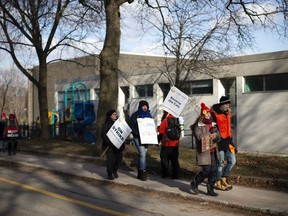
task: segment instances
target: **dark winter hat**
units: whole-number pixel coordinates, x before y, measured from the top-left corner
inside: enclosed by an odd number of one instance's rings
[[[110,118],[112,114],[116,112],[117,114],[116,110],[113,109],[109,110],[106,114],[106,118]]]
[[[220,104],[221,105],[229,103],[230,105],[231,101],[230,98],[226,96],[222,96],[220,99],[219,105]]]
[[[139,103],[139,108],[145,105],[146,105],[149,110],[149,105],[147,101],[143,100],[142,99]]]
[[[9,114],[9,120],[14,120],[15,116],[14,114]]]

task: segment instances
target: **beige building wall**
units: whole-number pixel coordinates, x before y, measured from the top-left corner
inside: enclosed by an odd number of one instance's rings
[[[227,79],[233,82],[232,88],[233,104],[233,114],[234,140],[237,144],[240,151],[247,151],[252,152],[288,154],[288,139],[285,135],[288,130],[287,117],[288,119],[288,91],[270,92],[244,93],[244,77],[254,75],[264,75],[282,73],[288,73],[288,51],[271,53],[236,57],[220,63],[216,66],[213,81],[213,94],[209,95],[190,95],[189,100],[182,114],[184,118],[185,132],[191,134],[189,127],[195,120],[199,114],[201,102],[204,102],[207,106],[211,106],[219,101],[219,98],[227,92],[227,88],[223,84]],[[119,62],[120,73],[119,78],[118,112],[122,116],[133,113],[138,107],[139,100],[143,99],[149,102],[152,115],[156,121],[156,125],[160,125],[160,119],[162,115],[163,93],[158,83],[168,83],[168,79],[160,72],[164,70],[164,57],[121,54]],[[82,81],[86,83],[89,89],[100,88],[99,62],[96,56],[91,56],[78,59],[79,63],[77,64],[70,62],[60,62],[49,65],[48,72],[48,106],[49,110],[57,107],[57,92],[63,91],[70,85],[77,81]],[[29,122],[35,121],[37,115],[39,115],[37,97],[37,93],[30,84],[29,93]],[[135,85],[144,85],[147,84],[153,84],[153,98],[132,98]],[[190,80],[212,79],[209,75],[196,75],[190,75]],[[191,136],[187,136],[181,142],[186,145],[191,144]],[[128,99],[123,89],[129,89],[130,96]],[[93,90],[89,93],[93,96]]]

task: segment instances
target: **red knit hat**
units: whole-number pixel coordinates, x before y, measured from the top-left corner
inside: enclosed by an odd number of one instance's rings
[[[211,111],[204,103],[201,103],[201,115],[204,115],[208,113],[208,112],[212,112]]]
[[[6,118],[6,114],[4,113],[2,113],[2,119]]]

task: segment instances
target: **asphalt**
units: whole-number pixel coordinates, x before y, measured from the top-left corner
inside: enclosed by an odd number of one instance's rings
[[[166,196],[168,194],[179,196],[187,199],[224,204],[228,206],[246,210],[265,213],[268,215],[288,215],[288,193],[276,191],[265,190],[234,185],[232,190],[228,191],[216,191],[220,195],[217,197],[210,197],[205,194],[206,190],[205,185],[200,185],[199,189],[204,192],[197,195],[190,192],[190,182],[186,179],[163,179],[159,176],[151,175],[150,174],[147,181],[141,181],[136,178],[137,173],[133,170],[118,170],[119,178],[112,181],[107,179],[106,168],[99,164],[97,158],[84,156],[77,156],[84,160],[75,160],[78,157],[73,154],[74,160],[72,160],[67,157],[51,157],[41,154],[35,154],[20,152],[13,156],[2,153],[0,155],[0,160],[12,162],[47,170],[60,172],[78,177],[92,179],[99,181],[103,181],[106,183],[120,184],[126,186],[133,186],[140,189],[148,191],[154,191],[160,194],[161,193]]]

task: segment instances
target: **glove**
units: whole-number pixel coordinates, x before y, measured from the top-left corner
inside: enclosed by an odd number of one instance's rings
[[[217,128],[215,127],[211,127],[209,132],[212,134],[217,132]]]

